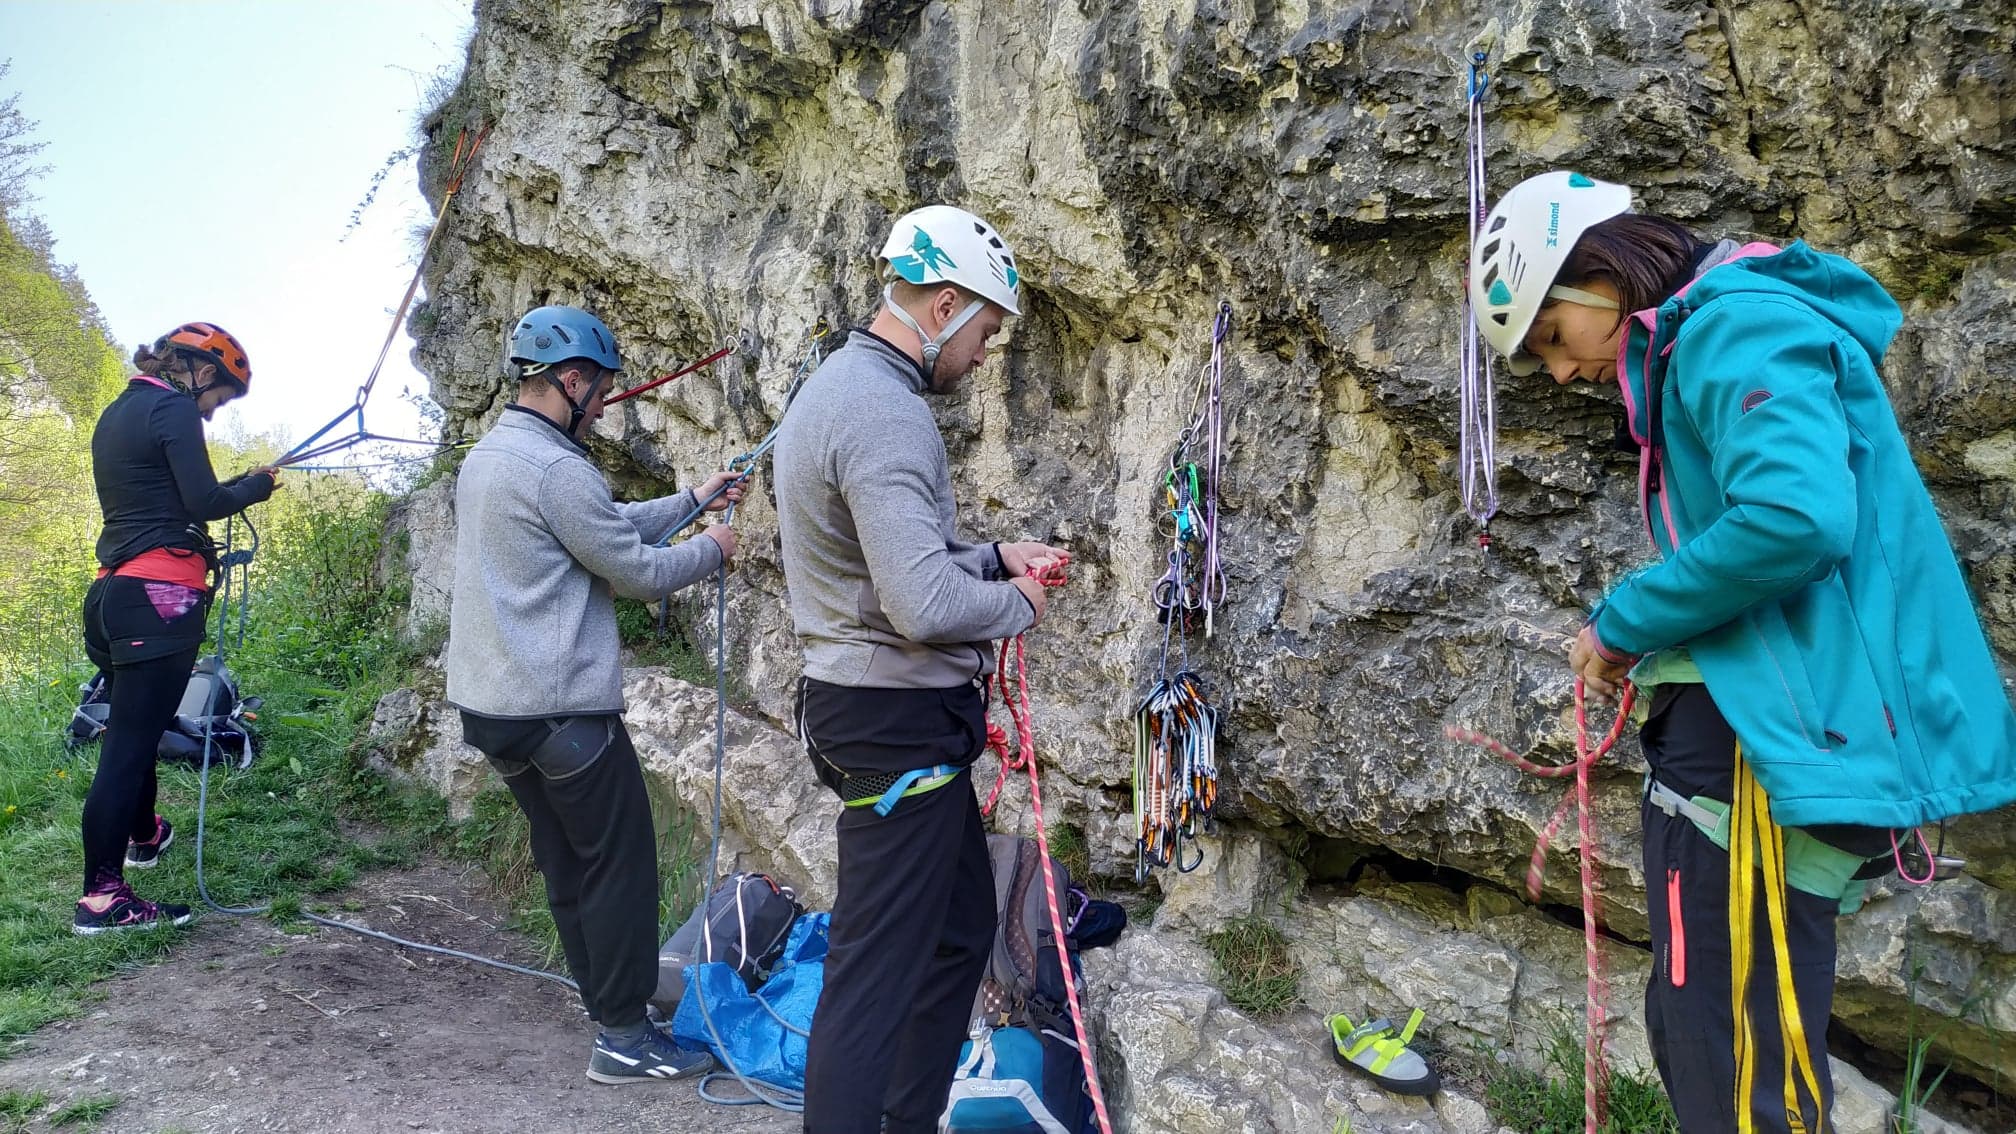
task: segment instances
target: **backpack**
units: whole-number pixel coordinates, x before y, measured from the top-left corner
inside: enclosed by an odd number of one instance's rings
[[[684,971],[691,965],[713,962],[728,963],[751,989],[766,981],[780,957],[795,922],[804,911],[792,888],[780,884],[766,873],[736,873],[721,880],[659,951],[659,986],[650,1003],[669,1016],[684,990]]]
[[[1124,924],[1124,912],[1114,903],[1093,901],[1072,886],[1066,868],[1053,862],[1067,937],[1061,950],[1050,925],[1040,850],[1034,840],[1008,835],[988,837],[998,916],[994,946],[974,1004],[971,1037],[962,1050],[940,1129],[950,1134],[1079,1134],[1092,1129],[1093,1116],[1074,1028],[1068,1013],[1062,966],[1068,962],[1081,989],[1078,926],[1098,923],[1101,944],[1110,944]]]
[[[234,676],[220,658],[214,655],[197,660],[176,713],[157,744],[157,759],[183,762],[200,770],[203,766],[206,730],[210,739],[212,764],[239,769],[247,768],[261,748],[261,741],[250,725],[261,703],[259,697],[242,698]],[[65,732],[65,745],[73,749],[101,738],[109,720],[110,709],[104,675],[101,671],[80,688],[80,701]]]

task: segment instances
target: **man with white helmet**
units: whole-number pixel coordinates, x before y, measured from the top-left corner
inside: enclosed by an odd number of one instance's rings
[[[1019,308],[1014,254],[990,225],[962,209],[930,205],[899,218],[881,254],[893,274],[875,318],[825,361],[794,402],[774,450],[784,569],[805,665],[796,701],[800,733],[815,773],[844,803],[838,819],[839,875],[823,994],[814,1019],[807,1067],[805,1129],[826,1134],[924,1134],[936,1130],[996,927],[992,876],[969,768],[986,744],[984,679],[992,670],[991,641],[1021,633],[1040,621],[1046,601],[1031,567],[1066,558],[1063,550],[1038,543],[973,544],[959,539],[947,454],[924,394],[946,394],[985,359],[989,341]]]

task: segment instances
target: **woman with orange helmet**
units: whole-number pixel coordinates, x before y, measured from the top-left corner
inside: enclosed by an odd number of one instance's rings
[[[81,935],[188,922],[189,907],[139,899],[124,879],[124,867],[150,868],[173,840],[172,826],[155,812],[158,739],[172,721],[204,637],[216,556],[205,525],[268,499],[278,485],[278,469],[264,468],[220,485],[210,462],[202,425],[219,407],[247,393],[252,375],[242,343],[214,323],[184,323],[134,354],[139,373],[99,417],[92,439],[93,474],[104,523],[95,549],[101,567],[82,608],[86,653],[104,674],[110,710],[97,770],[83,810],[84,895],[77,904],[72,931]]]

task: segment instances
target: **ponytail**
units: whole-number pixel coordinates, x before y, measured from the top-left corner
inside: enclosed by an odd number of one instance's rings
[[[214,364],[213,360],[196,352],[168,345],[165,340],[158,340],[154,343],[143,345],[135,351],[131,362],[140,373],[168,383],[185,394],[193,393],[192,388],[198,366],[205,364]]]

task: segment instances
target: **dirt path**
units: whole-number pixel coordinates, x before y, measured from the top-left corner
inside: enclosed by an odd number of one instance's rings
[[[764,1107],[725,1108],[700,1102],[692,1082],[609,1087],[590,1084],[583,1073],[592,1031],[571,991],[559,985],[392,946],[330,928],[292,937],[265,920],[212,915],[201,919],[168,961],[104,984],[105,1003],[85,1018],[46,1027],[0,1066],[0,1089],[47,1092],[51,1103],[25,1129],[41,1133],[54,1109],[74,1100],[114,1094],[121,1102],[98,1122],[99,1131],[143,1134],[252,1132],[603,1132],[796,1132],[796,1118]],[[402,937],[537,965],[525,938],[503,927],[495,905],[482,895],[482,877],[433,862],[368,876],[340,898],[341,916]]]

